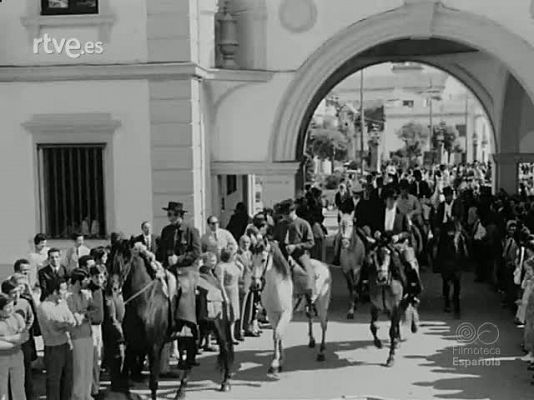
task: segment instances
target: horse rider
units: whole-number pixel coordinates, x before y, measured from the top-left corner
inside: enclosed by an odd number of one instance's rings
[[[196,342],[198,335],[196,312],[196,285],[198,278],[198,272],[196,263],[200,256],[201,250],[200,236],[198,230],[184,222],[184,215],[187,211],[183,209],[183,204],[179,202],[169,202],[168,207],[163,208],[167,213],[170,224],[166,226],[162,230],[159,250],[159,260],[163,266],[174,274],[177,278],[180,294],[178,298],[172,302],[172,313],[171,324],[175,328],[172,332],[180,332],[183,337],[191,338]],[[194,354],[187,354],[187,365],[195,364],[196,349]]]
[[[411,236],[410,231],[410,223],[408,217],[400,211],[397,205],[398,193],[396,187],[390,186],[384,189],[383,195],[385,203],[378,214],[376,224],[373,230],[375,239],[379,239],[382,237],[390,237],[392,244],[391,249],[398,254],[400,260],[405,266],[408,265],[413,268],[414,264],[412,259],[413,251],[410,251],[411,247],[409,241]],[[406,274],[403,273],[401,279],[406,293],[412,293],[414,302],[418,302],[416,296],[419,290],[414,293],[409,289],[414,286],[422,288],[420,279],[418,274],[408,274],[412,279],[408,282],[406,279]]]
[[[313,310],[312,304],[313,290],[315,283],[315,278],[311,262],[310,251],[315,245],[311,225],[303,219],[298,217],[296,213],[296,203],[291,199],[284,201],[280,211],[288,222],[286,234],[281,243],[285,244],[280,247],[287,259],[290,255],[297,264],[294,269],[295,275],[298,276],[297,282],[302,288],[307,302],[308,310]]]

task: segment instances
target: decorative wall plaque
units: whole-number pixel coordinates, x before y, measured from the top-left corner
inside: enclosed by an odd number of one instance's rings
[[[279,16],[282,26],[287,30],[296,33],[304,32],[310,30],[315,25],[317,18],[317,8],[313,0],[284,0],[280,6],[279,11]]]

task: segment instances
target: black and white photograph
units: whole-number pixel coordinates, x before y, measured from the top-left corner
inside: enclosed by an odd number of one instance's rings
[[[0,400],[534,400],[534,0],[0,0],[0,220],[5,224],[0,235]]]

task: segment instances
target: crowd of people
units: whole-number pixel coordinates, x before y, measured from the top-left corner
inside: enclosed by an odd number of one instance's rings
[[[467,268],[474,267],[475,282],[490,285],[501,297],[502,307],[510,310],[515,323],[524,330],[523,348],[527,354],[523,359],[529,363],[529,370],[534,370],[534,196],[525,190],[513,195],[501,190],[493,194],[485,184],[491,171],[480,165],[461,168],[441,166],[436,168],[433,172],[416,169],[408,171],[398,171],[389,165],[382,173],[368,176],[366,182],[354,181],[343,182],[335,196],[335,203],[340,214],[352,214],[357,226],[373,225],[372,217],[379,214],[376,205],[382,193],[392,188],[397,191],[396,206],[400,213],[408,216],[410,223],[420,228],[424,235],[426,256],[422,261],[441,274],[443,283],[444,312],[450,312],[454,310],[460,316],[461,282],[462,273]]]
[[[35,336],[41,336],[44,346],[44,369],[46,373],[46,399],[90,399],[99,395],[101,369],[109,374],[112,390],[123,391],[126,384],[121,370],[125,355],[125,345],[122,324],[125,313],[125,300],[122,296],[118,277],[109,275],[107,265],[112,245],[90,249],[86,244],[84,235],[80,233],[73,234],[73,245],[65,251],[48,247],[46,235],[39,233],[34,238],[34,248],[28,256],[15,262],[13,274],[2,283],[0,299],[0,398],[11,395],[15,399],[34,399],[32,367],[37,359]],[[272,210],[266,210],[251,218],[243,204],[239,203],[226,229],[222,228],[216,215],[208,217],[206,233],[200,236],[197,229],[183,223],[183,204],[171,202],[166,209],[170,224],[164,228],[160,236],[153,235],[151,223],[146,221],[141,224],[141,233],[133,239],[138,250],[150,255],[150,259],[158,266],[170,270],[192,265],[197,266],[200,273],[220,289],[228,306],[232,341],[237,345],[247,337],[257,337],[261,335],[260,322],[266,318],[261,312],[260,295],[262,271],[254,268],[250,248],[274,226]],[[199,315],[198,351],[216,351],[213,345],[213,332],[208,317]],[[161,368],[162,376],[176,376],[168,365],[172,353],[182,361],[175,341],[164,349]]]
[[[534,233],[534,197],[524,193],[509,195],[502,190],[494,195],[483,186],[489,171],[480,165],[455,168],[440,166],[433,171],[417,169],[401,172],[389,165],[381,174],[370,174],[365,179],[342,182],[334,200],[340,216],[351,214],[360,235],[367,236],[376,230],[385,230],[406,229],[419,232],[424,248],[420,261],[442,274],[444,311],[460,314],[461,278],[465,265],[474,264],[476,281],[490,284],[501,294],[503,307],[511,309],[517,325],[524,328],[525,359],[534,371]],[[106,267],[111,246],[88,249],[83,234],[74,234],[72,247],[65,252],[47,246],[46,235],[36,234],[32,253],[14,263],[13,274],[1,284],[0,307],[0,397],[10,395],[15,399],[35,399],[31,368],[37,357],[35,336],[43,336],[47,399],[90,399],[99,393],[101,368],[109,374],[113,390],[123,390],[125,385],[121,370],[124,360],[125,344],[122,329],[125,307],[117,276],[110,276]],[[310,257],[325,261],[326,253],[324,218],[324,197],[320,188],[313,187],[286,205],[287,210],[266,209],[250,218],[244,204],[239,203],[225,230],[216,216],[209,216],[205,235],[183,222],[183,204],[171,202],[166,209],[170,224],[156,237],[149,221],[141,223],[141,233],[133,240],[162,267],[170,271],[193,265],[219,287],[228,307],[232,341],[237,345],[247,337],[258,337],[261,333],[260,322],[265,318],[261,312],[260,295],[262,272],[253,266],[251,248],[263,237],[271,237],[284,244],[283,250],[290,253],[307,272]],[[209,319],[199,315],[198,351],[215,351]],[[172,347],[168,347],[162,359],[162,375],[172,375],[169,364]],[[280,215],[287,217],[283,237],[279,237]]]

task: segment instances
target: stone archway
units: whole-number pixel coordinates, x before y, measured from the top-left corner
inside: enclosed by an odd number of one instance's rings
[[[399,39],[424,38],[439,38],[462,43],[489,54],[502,62],[521,85],[530,98],[534,98],[534,76],[529,69],[534,63],[534,48],[522,39],[491,20],[465,12],[446,8],[441,4],[430,2],[415,3],[383,13],[351,25],[325,43],[301,66],[278,108],[271,136],[270,160],[274,162],[284,162],[296,160],[302,140],[303,130],[307,115],[319,93],[327,87],[331,88],[344,77],[340,71],[346,63],[357,55],[375,46]],[[484,87],[477,83],[475,79],[466,74],[461,80],[468,86],[487,108],[488,104],[485,100]],[[492,121],[496,132],[499,132],[500,122],[498,116],[502,111],[502,104],[492,104],[493,116]],[[351,72],[366,66],[361,66]]]

